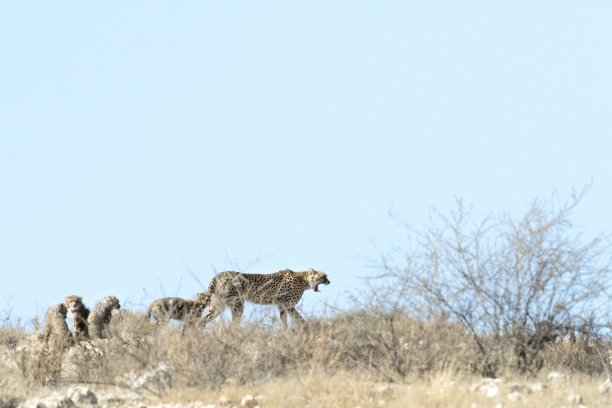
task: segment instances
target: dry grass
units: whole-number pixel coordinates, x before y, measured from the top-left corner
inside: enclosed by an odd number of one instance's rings
[[[400,313],[350,312],[327,319],[307,319],[304,327],[285,330],[268,320],[246,321],[236,328],[218,320],[202,330],[182,330],[178,326],[157,327],[151,324],[139,313],[123,310],[111,320],[109,339],[82,342],[76,346],[60,345],[45,346],[37,334],[13,327],[0,327],[0,397],[5,401],[19,401],[76,384],[85,384],[97,390],[129,390],[142,401],[158,404],[174,401],[199,401],[216,404],[221,396],[236,406],[246,394],[263,395],[260,407],[354,407],[445,406],[469,407],[477,406],[551,406],[570,405],[569,396],[577,393],[589,406],[604,406],[610,403],[608,393],[603,393],[597,388],[605,379],[603,361],[596,350],[603,350],[606,356],[611,345],[601,339],[565,340],[549,345],[543,356],[544,362],[541,378],[517,377],[510,365],[501,371],[506,373],[500,383],[487,383],[478,374],[482,357],[462,328],[444,320],[420,321]],[[538,381],[547,383],[549,387],[542,391],[532,391],[528,385]],[[551,381],[544,377],[550,370],[558,370],[564,374]],[[512,392],[521,393],[516,402],[507,398]],[[492,386],[498,386],[497,394],[486,396]],[[126,405],[117,397],[115,405]],[[106,404],[113,405],[112,398]]]

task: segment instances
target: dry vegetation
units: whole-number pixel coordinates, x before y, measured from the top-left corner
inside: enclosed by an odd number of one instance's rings
[[[607,355],[612,345],[601,338],[562,339],[548,345],[542,356],[544,369],[539,376],[520,376],[508,366],[499,380],[484,379],[481,374],[482,355],[464,328],[443,318],[421,321],[400,312],[390,313],[373,310],[340,313],[336,317],[324,319],[309,318],[303,328],[280,329],[277,322],[249,320],[234,328],[220,320],[203,330],[183,330],[173,326],[157,328],[144,319],[143,315],[124,310],[111,319],[111,338],[84,342],[72,347],[45,347],[37,333],[28,333],[21,329],[5,327],[0,330],[0,395],[6,406],[14,405],[36,396],[44,396],[55,390],[65,390],[75,385],[86,385],[97,393],[99,405],[116,406],[168,405],[181,401],[184,406],[215,404],[219,406],[238,406],[247,394],[264,398],[252,401],[262,407],[293,406],[324,407],[465,406],[495,406],[498,402],[510,406],[570,404],[568,398],[578,395],[591,406],[610,404],[608,394],[598,388],[604,380],[607,361],[602,360],[600,353]],[[550,371],[564,373],[554,378],[545,378]],[[511,345],[511,339],[486,339]],[[547,383],[547,388],[539,390],[537,383]]]
[[[585,242],[568,217],[582,197],[577,194],[569,203],[555,202],[549,207],[537,200],[523,218],[514,221],[508,214],[476,222],[462,204],[448,216],[437,214],[431,225],[421,231],[410,230],[417,244],[382,259],[378,265],[381,275],[359,294],[354,294],[354,308],[322,318],[308,317],[303,325],[283,330],[275,319],[251,317],[237,327],[218,321],[202,328],[182,329],[176,325],[155,327],[139,312],[121,309],[110,321],[108,338],[83,341],[75,345],[41,341],[40,335],[5,323],[0,328],[0,406],[38,406],[33,397],[70,394],[81,406],[94,401],[90,390],[94,390],[98,406],[229,407],[418,407],[607,406],[612,405],[611,378],[612,346],[608,309],[612,271],[609,240],[601,235]],[[71,406],[60,401],[45,406]]]

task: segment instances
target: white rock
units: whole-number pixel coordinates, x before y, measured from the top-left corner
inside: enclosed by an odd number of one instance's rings
[[[495,385],[491,385],[493,386],[488,386],[486,389],[486,396],[489,398],[493,398],[499,395],[500,391],[500,387]]]
[[[576,394],[572,393],[567,397],[567,402],[569,402],[571,404],[578,405],[582,405],[584,404],[582,396],[580,394]]]
[[[533,383],[528,385],[528,389],[532,392],[539,392],[543,391],[548,388],[548,386],[544,384],[540,383]]]
[[[18,408],[72,408],[76,406],[74,402],[71,399],[56,392],[46,397],[42,398],[35,398],[29,399],[20,404]]]
[[[123,376],[123,379],[129,383],[133,389],[150,388],[161,388],[163,389],[171,387],[172,383],[172,376],[170,373],[170,367],[164,364],[160,364],[159,366],[149,371],[142,373],[132,371]]]
[[[515,402],[522,401],[524,400],[524,395],[517,391],[515,391],[507,395],[508,400]]]
[[[378,393],[383,393],[389,390],[390,390],[390,386],[387,384],[383,384],[385,385],[380,385],[374,390]]]
[[[498,379],[485,378],[478,382],[471,385],[469,389],[471,393],[472,392],[481,391],[486,392],[489,388],[494,387],[500,384],[501,384],[501,379],[497,378]],[[449,384],[454,385],[454,381]]]
[[[225,396],[221,396],[219,399],[219,404],[224,405],[230,404],[229,403],[229,399]]]
[[[605,393],[609,391],[612,386],[612,382],[610,379],[606,379],[598,388],[600,392]]]
[[[255,408],[258,404],[257,400],[251,395],[249,394],[242,398],[240,405],[242,407],[251,408]]]
[[[68,389],[68,393],[70,397],[75,403],[80,405],[84,404],[91,405],[98,405],[98,399],[96,395],[87,387],[83,386],[78,386],[74,387]]]
[[[555,371],[551,371],[547,376],[547,380],[553,382],[559,381],[562,379],[562,375],[559,372]]]

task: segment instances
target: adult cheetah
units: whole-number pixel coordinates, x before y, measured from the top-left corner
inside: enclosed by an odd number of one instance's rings
[[[166,324],[172,319],[178,320],[184,322],[184,328],[193,325],[200,319],[205,307],[205,300],[206,298],[204,293],[198,293],[195,300],[190,300],[177,297],[167,297],[156,300],[146,309],[146,316],[149,320],[153,316],[157,324]]]
[[[304,320],[295,308],[306,290],[311,289],[318,293],[320,284],[328,285],[330,282],[325,273],[310,268],[304,272],[295,272],[289,269],[270,274],[250,274],[231,271],[221,272],[213,278],[204,297],[205,306],[211,306],[203,319],[205,324],[214,319],[223,312],[225,307],[229,307],[232,312],[232,323],[240,322],[244,309],[244,301],[265,305],[277,305],[283,326],[287,328],[287,314],[291,315],[293,320],[300,323]]]
[[[102,332],[108,325],[112,316],[112,310],[116,309],[120,309],[120,305],[119,301],[116,297],[111,295],[103,298],[90,313],[87,319],[89,333],[92,338],[102,338]]]
[[[89,338],[88,324],[87,320],[91,311],[86,307],[85,307],[80,296],[73,295],[65,298],[65,304],[70,314],[70,321],[72,325],[75,339],[78,341]]]

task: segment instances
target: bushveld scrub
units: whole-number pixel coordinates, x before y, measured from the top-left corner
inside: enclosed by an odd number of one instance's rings
[[[220,321],[210,324],[205,330],[189,329],[184,332],[177,326],[154,326],[140,314],[124,310],[111,320],[110,330],[111,336],[107,339],[83,341],[71,347],[49,347],[35,334],[27,334],[17,329],[4,328],[0,345],[14,357],[10,377],[30,387],[36,384],[87,383],[110,384],[131,388],[135,377],[162,367],[171,381],[152,381],[146,384],[147,390],[157,395],[165,394],[167,388],[217,388],[227,384],[260,383],[294,374],[354,372],[372,379],[400,383],[414,375],[421,376],[426,373],[463,362],[468,368],[474,354],[461,327],[442,321],[423,322],[399,313],[393,315],[362,311],[343,313],[328,319],[307,319],[304,326],[285,330],[276,325],[259,321],[244,321],[238,328]]]
[[[445,314],[463,327],[481,356],[481,370],[484,376],[496,377],[502,369],[510,365],[522,373],[536,373],[543,365],[542,355],[547,345],[559,339],[595,336],[610,321],[609,308],[601,306],[611,304],[612,261],[609,238],[603,235],[584,240],[582,229],[572,224],[571,215],[585,192],[574,195],[567,203],[554,196],[551,201],[536,200],[523,217],[516,219],[507,214],[476,219],[459,199],[456,208],[447,215],[435,211],[429,225],[420,230],[412,230],[410,246],[382,256],[381,268],[384,272],[377,289],[385,295],[385,301],[377,298],[382,307],[422,311],[423,315]]]
[[[76,384],[130,390],[148,401],[171,401],[183,398],[192,400],[224,395],[231,398],[240,393],[265,393],[264,406],[380,406],[381,399],[388,407],[404,398],[428,406],[471,406],[468,402],[487,398],[487,391],[469,390],[481,377],[482,357],[469,332],[461,325],[442,316],[425,321],[414,318],[401,311],[389,312],[372,309],[339,313],[334,317],[322,319],[307,318],[304,326],[281,329],[278,321],[247,319],[237,328],[223,321],[214,322],[204,329],[189,329],[184,332],[175,325],[156,327],[140,313],[123,310],[111,319],[109,338],[81,342],[77,345],[47,346],[37,333],[30,333],[18,328],[5,327],[0,330],[0,379],[2,398],[18,401],[54,389],[60,389]],[[606,367],[600,355],[607,356],[612,344],[602,337],[588,338],[583,336],[548,342],[542,356],[542,365],[547,371],[558,370],[578,378],[587,374],[593,378],[593,390],[605,377]],[[517,376],[511,365],[497,370],[506,377]],[[276,387],[292,387],[292,403]],[[484,342],[500,342],[499,338],[483,337]],[[513,385],[502,392],[511,394]]]

